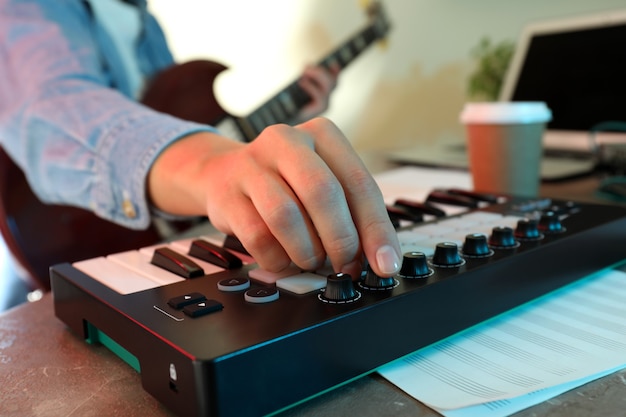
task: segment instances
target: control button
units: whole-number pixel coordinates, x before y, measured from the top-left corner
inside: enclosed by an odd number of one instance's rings
[[[547,234],[553,234],[562,233],[566,231],[565,227],[563,227],[560,220],[558,215],[552,211],[547,211],[541,215],[538,225],[539,230]]]
[[[226,269],[234,269],[242,267],[242,260],[224,248],[202,239],[197,239],[192,241],[189,251],[189,255],[193,256]]]
[[[428,267],[426,255],[422,252],[416,251],[412,251],[403,254],[403,261],[399,275],[406,278],[424,278],[433,275],[434,271]]]
[[[255,281],[270,285],[276,283],[280,279],[289,276],[296,275],[302,272],[300,268],[292,264],[286,268],[278,272],[270,272],[266,270],[259,268],[255,268],[249,271],[248,274],[249,278]]]
[[[349,303],[358,300],[362,295],[354,289],[351,275],[343,273],[336,273],[328,275],[326,282],[326,287],[323,292],[319,297],[320,300],[328,303],[336,304]]]
[[[509,227],[502,227],[498,226],[493,228],[488,242],[489,246],[496,249],[512,249],[520,246],[520,243],[516,240],[514,236],[513,229]]]
[[[180,309],[187,305],[195,303],[206,300],[206,297],[200,293],[195,292],[191,293],[172,298],[166,303],[171,307],[176,309]]]
[[[514,235],[517,239],[522,240],[538,240],[543,239],[544,235],[538,231],[538,224],[537,220],[524,218],[525,219],[520,219],[517,223]]]
[[[486,235],[479,233],[474,233],[466,235],[462,249],[463,256],[470,258],[483,258],[491,256],[495,253],[493,250],[489,248]]]
[[[235,278],[230,278],[224,279],[218,282],[217,286],[220,291],[229,292],[236,292],[245,290],[250,287],[250,280],[244,277],[239,277]]]
[[[250,289],[244,293],[244,297],[246,301],[253,303],[266,303],[274,301],[279,298],[279,293],[278,289],[266,287],[267,288],[260,288]]]
[[[565,215],[575,213],[580,211],[580,206],[576,203],[571,201],[567,201],[567,202],[559,204],[554,204],[548,209],[545,211],[551,211],[559,215]]]
[[[366,273],[363,281],[359,283],[361,287],[370,290],[386,290],[391,289],[399,285],[399,282],[395,278],[391,277],[381,277],[375,274],[375,273],[368,264]]]
[[[219,311],[223,309],[223,305],[215,300],[206,300],[194,304],[188,305],[183,308],[183,312],[187,315],[191,317],[198,317],[214,312]]]
[[[276,281],[276,286],[281,289],[289,291],[300,295],[320,290],[326,286],[326,278],[323,276],[309,272],[298,273],[298,274],[282,278]]]
[[[443,242],[437,244],[431,262],[434,266],[447,268],[460,266],[464,264],[465,260],[461,258],[459,253],[457,244],[450,242]]]
[[[162,247],[155,249],[151,261],[151,263],[167,270],[184,278],[192,278],[204,276],[204,271],[201,267],[185,256],[166,247]]]

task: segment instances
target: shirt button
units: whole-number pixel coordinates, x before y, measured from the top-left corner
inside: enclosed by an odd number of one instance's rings
[[[131,201],[127,199],[126,198],[123,202],[122,207],[124,214],[129,218],[134,218],[138,215]]]

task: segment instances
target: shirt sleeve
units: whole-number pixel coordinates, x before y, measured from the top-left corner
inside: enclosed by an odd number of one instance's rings
[[[181,120],[152,110],[134,101],[113,88],[94,37],[94,29],[89,15],[80,1],[56,0],[26,1],[0,0],[0,90],[0,143],[23,170],[34,192],[43,202],[73,205],[90,209],[102,217],[131,228],[146,228],[150,221],[150,212],[146,194],[146,178],[151,165],[163,149],[179,138],[198,131],[213,131],[211,127]]]

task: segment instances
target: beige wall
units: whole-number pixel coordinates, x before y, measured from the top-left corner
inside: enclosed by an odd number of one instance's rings
[[[462,133],[457,120],[458,113],[466,99],[466,80],[473,68],[469,52],[485,35],[496,41],[516,39],[523,26],[528,22],[626,7],[623,0],[387,0],[382,3],[393,25],[385,47],[377,46],[369,49],[342,73],[327,115],[343,129],[357,149],[364,151],[404,147],[457,137]],[[234,115],[245,115],[296,77],[306,63],[315,62],[366,24],[366,17],[358,0],[150,0],[151,7],[164,26],[177,60],[183,61],[194,58],[211,59],[227,65],[229,69],[220,76],[216,85],[216,92],[224,108]]]

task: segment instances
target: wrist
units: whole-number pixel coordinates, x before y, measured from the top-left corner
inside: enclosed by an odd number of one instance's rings
[[[200,132],[183,137],[170,145],[158,156],[150,170],[147,181],[147,189],[149,201],[158,210],[172,214],[185,216],[206,215],[206,171],[216,157],[242,146],[242,144],[212,132]]]

